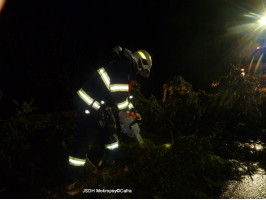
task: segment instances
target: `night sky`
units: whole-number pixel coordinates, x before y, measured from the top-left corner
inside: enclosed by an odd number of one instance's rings
[[[134,51],[144,49],[150,53],[153,59],[153,67],[150,79],[141,81],[144,92],[147,96],[154,94],[158,96],[162,93],[162,84],[175,75],[182,75],[188,81],[192,83],[194,88],[203,88],[211,82],[222,70],[222,66],[216,68],[217,64],[233,45],[225,36],[229,27],[238,23],[244,13],[252,9],[251,5],[246,4],[250,1],[216,0],[178,1],[148,0],[144,1],[78,1],[8,0],[0,16],[0,90],[5,94],[1,102],[1,113],[8,112],[7,109],[13,105],[12,99],[25,100],[34,99],[40,111],[50,111],[66,109],[71,109],[70,102],[71,96],[98,66],[107,62],[113,57],[111,51],[114,46],[119,45]],[[58,106],[54,108],[54,102],[61,102]],[[261,1],[253,1],[254,5]]]

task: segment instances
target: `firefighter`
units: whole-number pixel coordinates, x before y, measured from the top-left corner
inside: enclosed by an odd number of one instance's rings
[[[77,91],[74,100],[77,111],[77,132],[69,158],[69,163],[68,178],[72,180],[78,179],[83,175],[85,164],[93,164],[90,160],[89,155],[86,154],[89,146],[95,143],[99,135],[100,137],[101,145],[104,147],[104,159],[114,163],[116,159],[120,154],[116,123],[114,113],[111,108],[115,105],[120,112],[134,111],[134,107],[130,100],[131,99],[129,93],[134,83],[135,76],[140,75],[148,79],[152,65],[151,57],[147,51],[141,50],[132,53],[130,50],[117,46],[113,48],[113,52],[116,57],[115,60],[103,66],[99,66],[98,70],[94,72],[87,82]]]

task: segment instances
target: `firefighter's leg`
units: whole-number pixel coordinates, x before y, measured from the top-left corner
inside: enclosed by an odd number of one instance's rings
[[[120,158],[121,154],[121,152],[119,146],[119,141],[117,136],[117,132],[116,121],[113,113],[111,108],[109,107],[103,107],[99,113],[100,113],[100,116],[97,117],[100,127],[101,136],[102,142],[104,146],[105,150],[105,159],[116,161]]]
[[[86,155],[89,145],[94,143],[96,139],[97,135],[97,127],[95,123],[95,115],[92,113],[89,114],[83,110],[79,109],[81,110],[78,110],[77,121],[77,130],[73,145],[69,157],[68,179],[73,180],[78,179],[83,175],[85,171]]]

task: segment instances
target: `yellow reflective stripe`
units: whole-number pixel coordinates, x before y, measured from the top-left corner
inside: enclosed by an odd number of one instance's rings
[[[69,156],[69,164],[75,166],[84,166],[86,161],[86,159],[81,159]]]
[[[105,148],[111,150],[115,149],[119,147],[119,145],[118,140],[117,142],[111,144],[107,144],[106,143]]]
[[[121,110],[125,109],[128,105],[129,103],[127,98],[124,102],[118,103],[117,104],[118,109]]]
[[[112,92],[123,91],[128,92],[129,90],[129,85],[127,84],[110,84],[110,78],[106,71],[102,66],[101,68],[97,70],[97,71],[101,77],[101,78],[109,91]]]
[[[83,89],[80,89],[77,93],[89,106],[93,103],[93,99],[88,95],[86,93]]]
[[[130,109],[134,108],[133,104],[131,103],[129,103],[128,106],[129,110]]]
[[[141,57],[144,59],[146,59],[145,55],[140,51],[137,52],[141,55]]]
[[[96,101],[95,101],[92,106],[94,108],[97,110],[100,108],[100,103]]]
[[[123,91],[128,92],[129,90],[129,85],[127,84],[111,84],[110,87],[110,91],[112,92]]]
[[[91,98],[82,88],[76,93],[90,106],[92,105],[93,108],[97,110],[100,108],[100,103],[96,101],[95,102],[93,98]]]
[[[101,68],[97,70],[97,71],[101,77],[107,88],[109,91],[110,79],[110,78],[107,73],[103,67],[101,67]]]

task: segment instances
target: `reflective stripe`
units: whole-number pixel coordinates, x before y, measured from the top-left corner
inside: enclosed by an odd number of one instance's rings
[[[93,103],[93,99],[88,95],[86,93],[83,89],[81,89],[77,92],[78,94],[89,106]]]
[[[69,164],[75,166],[84,166],[86,161],[86,159],[81,159],[69,156]]]
[[[92,105],[93,108],[97,110],[100,108],[100,103],[96,101],[92,98],[81,88],[77,93],[90,107]]]
[[[140,51],[137,52],[141,55],[142,58],[146,60],[146,58],[144,54]]]
[[[116,92],[120,91],[127,92],[129,91],[129,85],[127,84],[110,84],[110,78],[106,71],[102,66],[101,68],[97,70],[100,76],[107,88],[110,92]],[[116,104],[119,110],[121,110],[125,109],[128,105],[128,100],[127,98],[124,102],[118,103]],[[93,105],[94,107],[94,104]]]
[[[129,103],[127,98],[125,101],[117,104],[118,109],[121,110],[125,109],[128,105]]]
[[[109,91],[110,79],[110,78],[107,73],[103,67],[101,67],[101,68],[96,71],[100,74],[100,75],[103,81],[108,89]]]
[[[118,140],[117,142],[110,144],[106,144],[105,147],[106,149],[113,150],[119,147],[119,145]]]
[[[85,111],[86,114],[90,114],[90,111],[89,110],[85,110]]]
[[[127,84],[113,84],[111,85],[110,86],[110,91],[112,92],[123,91],[128,92],[129,90],[129,85]]]
[[[100,108],[100,103],[96,101],[95,101],[92,106],[94,108],[97,110]]]
[[[128,106],[129,110],[130,109],[134,108],[133,104],[131,103],[129,103]]]
[[[128,92],[129,90],[129,85],[127,84],[110,84],[110,78],[106,71],[102,66],[101,68],[97,70],[97,71],[101,77],[101,78],[109,91],[112,92],[123,91]]]

